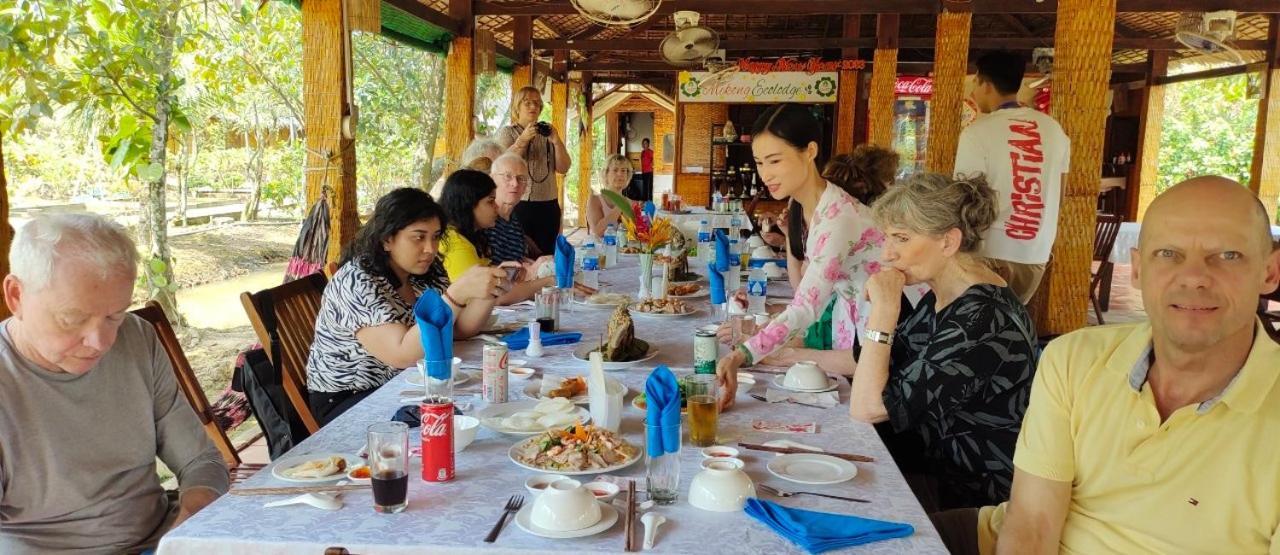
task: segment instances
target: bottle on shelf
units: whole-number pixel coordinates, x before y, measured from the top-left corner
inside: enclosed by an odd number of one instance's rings
[[[736,198],[739,182],[736,169],[732,166],[728,166],[726,173],[726,191],[725,196],[731,199]]]

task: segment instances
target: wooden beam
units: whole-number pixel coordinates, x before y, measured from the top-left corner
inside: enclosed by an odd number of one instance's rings
[[[453,33],[455,37],[463,37],[470,38],[473,34],[475,26],[475,20],[473,12],[473,0],[448,0],[448,18],[459,23],[455,32]]]
[[[961,118],[968,58],[972,13],[946,12],[938,14],[936,28],[936,57],[926,162],[926,171],[948,175],[953,174],[962,123]]]
[[[551,86],[552,124],[561,134],[562,138],[567,142],[568,132],[566,128],[569,97],[567,81],[554,81]],[[565,179],[564,174],[556,173],[557,199],[562,210],[566,206],[564,185]]]
[[[343,134],[344,119],[350,120],[352,104],[348,102],[350,82],[349,32],[343,25],[342,0],[309,0],[301,5],[302,24],[303,117],[306,130],[304,176],[307,207],[326,195],[330,206],[330,230],[326,261],[337,262],[343,247],[354,237],[359,225],[357,214],[355,140]]]
[[[1249,186],[1263,203],[1272,224],[1277,223],[1277,204],[1280,199],[1280,17],[1273,15],[1269,17],[1269,38],[1270,46],[1266,61],[1267,67],[1263,75],[1264,81],[1263,95],[1260,100],[1256,126],[1255,141]]]
[[[1056,238],[1047,272],[1033,303],[1040,335],[1055,335],[1070,332],[1085,326],[1089,302],[1090,265],[1092,261],[1098,190],[1100,181],[1107,115],[1108,70],[1111,62],[1116,0],[1059,0],[1057,17],[1052,114],[1071,141],[1069,171],[1064,177]]]
[[[519,57],[516,61],[520,64],[527,64],[531,63],[531,47],[530,43],[532,39],[533,18],[528,16],[518,16],[513,19],[513,49]]]
[[[936,0],[809,0],[803,1],[749,0],[665,0],[657,10],[656,15],[668,15],[679,10],[691,10],[706,14],[791,15],[879,14],[937,14],[942,4]],[[1274,0],[1119,0],[1117,12],[1170,12],[1232,10],[1251,13],[1280,13],[1280,4]],[[567,0],[552,0],[538,3],[476,2],[475,15],[573,15],[578,13]],[[1060,3],[1055,0],[972,0],[972,14],[1022,13],[1054,14]]]
[[[1158,156],[1161,139],[1164,110],[1165,86],[1158,83],[1158,79],[1167,74],[1169,53],[1165,52],[1149,51],[1148,56],[1148,74],[1145,82],[1139,131],[1139,142],[1135,167],[1136,174],[1127,185],[1128,191],[1128,212],[1125,217],[1129,221],[1142,221],[1146,209],[1157,194]]]
[[[874,55],[874,62],[869,95],[868,109],[869,127],[868,143],[892,149],[896,74],[898,49],[899,15],[882,14],[877,17],[877,45]]]
[[[859,115],[858,98],[860,90],[861,72],[852,70],[842,70],[839,75],[836,108],[836,116],[834,146],[834,153],[851,153],[856,144],[855,131]],[[860,15],[845,15],[842,21],[842,38],[858,38],[860,34]],[[859,55],[857,48],[846,48],[842,50],[843,57],[855,57]]]
[[[3,144],[3,130],[0,130],[0,275],[8,275],[10,271],[8,259],[14,232],[9,216],[9,197],[4,169]],[[0,303],[0,318],[6,318],[11,315],[7,303]]]
[[[445,96],[445,109],[446,175],[461,167],[464,151],[474,137],[474,97],[476,86],[476,78],[474,69],[474,38],[467,36],[456,36],[451,43],[446,59]]]
[[[1020,19],[1015,14],[1003,13],[999,15],[1000,19],[1020,33],[1025,37],[1034,37],[1038,35],[1033,31]]]
[[[462,27],[462,21],[424,5],[417,0],[382,0],[387,4],[435,26],[443,29],[453,35],[459,34]]]
[[[779,50],[812,51],[833,49],[866,48],[877,46],[876,39],[869,37],[825,37],[816,38],[729,39],[720,41],[720,48],[729,51],[754,50]],[[563,49],[581,52],[657,52],[661,41],[645,39],[591,40],[533,39],[534,50],[558,50]],[[1053,47],[1054,37],[1004,38],[988,38],[976,37],[970,39],[969,48],[983,50],[1010,49],[1015,50],[1028,50],[1039,47]],[[1114,49],[1165,50],[1186,50],[1185,46],[1173,39],[1165,38],[1117,38],[1113,41]],[[935,37],[912,37],[898,39],[898,48],[921,50],[933,50],[935,46]],[[1265,50],[1267,46],[1266,40],[1240,40],[1233,43],[1238,50]],[[777,56],[787,52],[776,52]]]
[[[1191,73],[1180,74],[1171,76],[1162,76],[1157,78],[1156,82],[1162,85],[1206,79],[1216,78],[1265,70],[1268,65],[1264,62],[1250,64],[1231,66]]]
[[[659,89],[651,84],[644,84],[644,86],[649,92],[658,96],[662,98],[670,104],[675,105],[677,101],[671,95],[663,90]]]
[[[514,68],[511,79],[511,92],[513,96],[517,92],[522,88],[528,86],[532,86],[532,67],[527,64],[517,64]]]
[[[579,112],[579,150],[576,162],[579,174],[578,187],[576,194],[578,212],[576,221],[578,227],[587,227],[587,209],[588,199],[591,193],[592,175],[593,171],[592,160],[594,145],[593,126],[594,122],[591,92],[592,75],[588,72],[583,74],[582,79],[579,84],[579,90],[588,100],[580,109],[585,111]]]

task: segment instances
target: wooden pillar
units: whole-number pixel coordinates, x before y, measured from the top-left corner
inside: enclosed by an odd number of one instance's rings
[[[967,11],[946,11],[937,16],[933,90],[930,112],[926,167],[927,171],[949,175],[953,173],[961,126],[961,118],[972,14]]]
[[[1153,51],[1148,51],[1147,75],[1144,92],[1139,134],[1139,145],[1135,167],[1137,174],[1130,185],[1127,220],[1141,222],[1147,208],[1157,194],[1158,165],[1159,149],[1162,137],[1161,131],[1164,109],[1165,85],[1158,84],[1157,79],[1167,73],[1169,51]]]
[[[1089,302],[1088,289],[1095,231],[1097,197],[1101,174],[1112,50],[1115,28],[1116,0],[1059,0],[1057,11],[1052,115],[1061,125],[1071,142],[1069,172],[1064,178],[1057,237],[1047,273],[1033,302],[1033,314],[1040,314],[1036,324],[1041,335],[1055,335],[1069,332],[1085,326]]]
[[[474,27],[470,0],[449,0],[449,16],[462,22],[459,35],[452,40],[446,59],[445,111],[446,175],[457,169],[461,165],[464,152],[474,135],[474,96],[476,85],[474,66],[474,46],[472,34]]]
[[[886,148],[892,148],[894,116],[896,69],[898,45],[899,15],[895,14],[879,14],[877,22],[877,47],[874,54],[872,76],[869,94],[869,131],[868,142]]]
[[[551,94],[552,112],[552,124],[561,134],[563,140],[567,143],[569,130],[566,129],[568,105],[569,100],[567,79],[553,81]],[[567,62],[567,51],[557,50],[554,54],[553,71],[559,75]],[[557,173],[556,177],[558,201],[563,209],[566,205],[564,186],[565,175]]]
[[[309,0],[301,5],[303,32],[303,92],[306,157],[304,182],[308,207],[326,194],[330,204],[330,224],[327,262],[338,261],[342,247],[354,237],[359,225],[356,207],[356,168],[354,136],[343,135],[344,120],[348,120],[347,128],[354,132],[354,121],[350,120],[353,102],[350,86],[350,31],[343,26],[342,0]]]
[[[856,120],[858,116],[858,99],[860,90],[861,72],[856,70],[841,70],[839,74],[839,84],[836,111],[836,123],[834,147],[834,153],[847,153],[852,151],[857,142],[855,136]],[[860,15],[845,15],[843,36],[847,38],[857,38],[860,34]],[[844,48],[841,54],[846,58],[854,58],[858,56],[858,48]]]
[[[1269,18],[1269,40],[1267,56],[1267,66],[1264,71],[1264,90],[1259,106],[1250,182],[1250,187],[1263,204],[1272,224],[1277,223],[1277,203],[1280,198],[1280,17],[1273,14]]]
[[[517,58],[512,76],[511,85],[513,94],[524,87],[532,85],[532,61],[531,57],[532,17],[528,16],[518,16],[514,18],[513,37],[513,45]]]
[[[578,159],[576,163],[579,175],[577,195],[578,214],[577,219],[577,227],[587,227],[587,204],[591,191],[592,176],[593,168],[592,161],[594,146],[593,123],[592,82],[590,73],[584,73],[580,85],[580,92],[584,97],[584,102],[578,105],[583,109],[579,114],[579,119],[582,131],[580,137]]]
[[[7,276],[10,270],[8,261],[8,257],[14,232],[9,217],[9,204],[7,184],[4,169],[3,146],[3,131],[0,129],[0,276]],[[0,302],[0,318],[6,318],[11,315],[6,303]]]

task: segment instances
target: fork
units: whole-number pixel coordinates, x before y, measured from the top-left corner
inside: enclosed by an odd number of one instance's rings
[[[803,406],[823,409],[828,408],[819,405],[801,402],[793,399],[788,398],[784,401],[793,404],[797,404]],[[763,402],[768,402],[767,398],[763,395],[753,393],[749,395],[753,398]]]
[[[492,543],[496,540],[502,529],[509,515],[517,511],[522,507],[524,499],[521,495],[512,495],[509,499],[504,508],[503,512],[498,521],[487,536],[484,541],[488,543]]]
[[[811,495],[854,502],[865,503],[870,503],[869,500],[812,492],[793,492],[782,490],[776,487],[761,483],[758,487],[778,497],[786,498],[798,495]]]

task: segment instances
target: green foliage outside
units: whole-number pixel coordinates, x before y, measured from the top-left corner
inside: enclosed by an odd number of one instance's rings
[[[1258,101],[1247,97],[1247,75],[1225,77],[1172,84],[1165,87],[1165,101],[1162,121],[1154,124],[1161,128],[1157,189],[1161,191],[1181,181],[1194,176],[1212,174],[1225,176],[1245,184],[1249,182],[1257,119]]]

